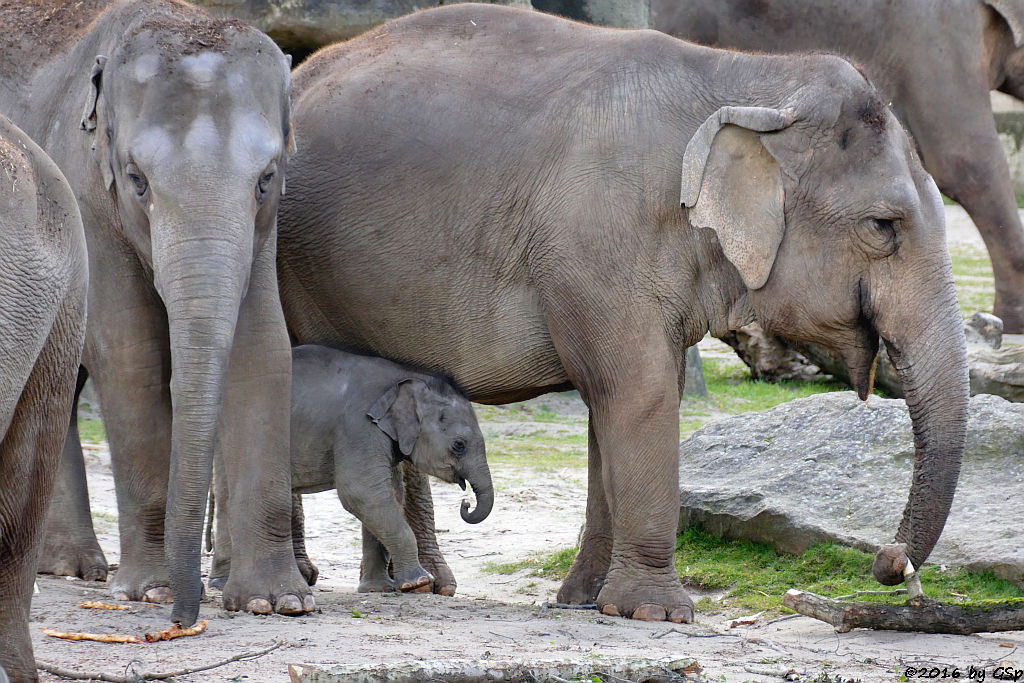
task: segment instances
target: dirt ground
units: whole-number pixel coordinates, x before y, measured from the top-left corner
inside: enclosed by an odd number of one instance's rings
[[[575,544],[585,511],[586,470],[570,467],[554,473],[497,465],[492,470],[497,496],[491,517],[475,527],[462,522],[457,512],[463,493],[453,485],[433,484],[439,541],[459,581],[458,595],[454,599],[429,595],[361,595],[356,592],[360,546],[358,525],[330,492],[305,497],[308,550],[321,571],[314,591],[319,611],[303,618],[225,613],[219,606],[219,593],[213,590],[203,604],[201,618],[210,620],[205,634],[151,645],[116,645],[58,640],[44,635],[38,628],[140,634],[168,627],[170,607],[134,603],[124,612],[78,609],[80,599],[110,599],[103,584],[43,576],[33,603],[31,628],[37,660],[87,673],[126,676],[192,669],[283,643],[265,656],[233,662],[204,672],[176,677],[180,681],[287,681],[290,664],[322,667],[462,660],[512,661],[573,660],[589,664],[596,674],[613,657],[690,657],[697,661],[708,681],[777,681],[794,671],[803,681],[888,681],[918,678],[975,678],[1024,680],[1024,632],[960,636],[858,631],[837,635],[829,625],[799,615],[730,628],[728,619],[699,613],[693,626],[634,622],[587,611],[547,608],[545,602],[554,602],[557,585],[523,571],[511,576],[483,572],[485,564],[508,562]],[[100,447],[87,452],[89,483],[97,531],[109,562],[117,563],[116,509],[107,451]],[[976,243],[977,232],[949,206],[951,242]],[[546,429],[543,423],[481,423],[485,433]],[[585,411],[578,399],[544,398],[559,411]],[[703,350],[706,355],[730,352],[713,342]],[[43,672],[43,681],[62,680]]]

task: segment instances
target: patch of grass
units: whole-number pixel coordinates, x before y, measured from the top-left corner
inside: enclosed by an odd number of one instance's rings
[[[737,614],[769,610],[789,612],[782,605],[783,594],[792,587],[834,597],[865,591],[885,590],[873,578],[871,572],[873,555],[831,543],[814,546],[801,555],[780,554],[767,544],[721,539],[695,527],[691,527],[678,536],[675,558],[676,567],[684,583],[708,590],[725,591],[721,601],[706,596],[695,603],[698,611]],[[930,598],[952,603],[990,600],[1003,601],[1024,598],[1024,589],[995,577],[990,571],[974,573],[963,570],[945,571],[935,565],[926,565],[920,572],[923,588]],[[501,574],[512,574],[525,569],[531,570],[529,575],[561,580],[566,576],[579,549],[569,548],[511,563],[486,565],[484,571]],[[906,595],[863,595],[855,600],[904,604]]]
[[[707,423],[715,412],[732,415],[750,411],[762,411],[791,400],[825,392],[847,390],[846,386],[837,382],[789,382],[771,383],[752,379],[748,368],[737,357],[734,361],[707,358],[703,360],[704,375],[708,390],[708,397],[685,397],[679,410],[682,417],[681,429],[692,429],[703,417]]]
[[[994,279],[990,260],[986,249],[964,245],[955,245],[950,248],[953,266],[954,280],[962,315],[967,317],[978,311],[991,311],[994,293]]]
[[[814,546],[800,556],[776,553],[769,545],[744,541],[728,541],[691,527],[679,536],[676,553],[676,567],[685,582],[711,589],[724,589],[728,592],[717,606],[718,611],[741,611],[778,610],[785,592],[792,587],[834,597],[862,590],[882,590],[871,574],[873,555],[830,543]],[[920,572],[923,587],[928,597],[948,602],[1024,597],[1024,590],[1010,583],[996,578],[991,572],[973,573],[961,570],[943,572],[938,566],[926,565]],[[866,595],[855,598],[860,601],[874,601],[901,604],[906,602],[906,595]]]
[[[550,554],[531,557],[520,561],[508,563],[487,563],[483,568],[483,572],[506,575],[513,574],[523,570],[530,570],[528,576],[545,578],[555,580],[564,580],[578,552],[578,547],[573,547],[556,551]]]
[[[106,435],[103,420],[78,418],[78,428],[81,441],[93,444],[97,444],[106,440]]]
[[[488,461],[492,464],[501,464],[532,468],[541,471],[556,471],[566,468],[585,468],[587,464],[587,434],[562,432],[535,431],[525,434],[506,434],[490,432],[485,434]]]

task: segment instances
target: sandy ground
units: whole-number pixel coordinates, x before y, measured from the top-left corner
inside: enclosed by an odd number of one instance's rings
[[[68,669],[119,676],[191,669],[283,643],[265,656],[231,663],[208,671],[177,677],[179,681],[287,681],[289,664],[322,666],[395,664],[423,660],[481,659],[523,662],[561,658],[589,662],[597,673],[607,657],[693,657],[709,681],[777,681],[793,670],[805,681],[893,681],[901,677],[968,678],[969,669],[984,670],[988,679],[1024,670],[1024,632],[962,636],[946,636],[863,631],[836,634],[830,626],[798,615],[731,628],[725,618],[700,613],[691,626],[634,622],[592,612],[544,607],[555,600],[556,584],[523,571],[511,576],[483,572],[486,563],[512,561],[575,544],[585,508],[586,472],[575,468],[552,474],[499,466],[492,469],[498,495],[490,518],[476,527],[464,524],[456,513],[463,493],[454,486],[434,483],[439,540],[460,584],[454,599],[428,595],[358,595],[359,528],[331,492],[306,497],[308,548],[321,573],[315,589],[318,612],[301,618],[226,613],[219,606],[219,593],[212,591],[201,609],[210,626],[203,635],[150,645],[119,645],[64,641],[44,636],[39,626],[64,630],[140,634],[168,627],[170,607],[132,603],[125,612],[78,609],[81,599],[110,599],[104,584],[40,576],[40,594],[34,597],[31,627],[37,659]],[[102,447],[87,454],[91,498],[100,541],[110,562],[118,562],[115,503],[108,455]],[[981,244],[976,232],[956,207],[947,207],[951,242]],[[485,432],[551,428],[541,423],[501,423],[481,423]],[[558,410],[582,411],[583,405],[557,399]],[[708,355],[723,352],[713,344],[705,344]],[[44,672],[43,681],[61,680]]]

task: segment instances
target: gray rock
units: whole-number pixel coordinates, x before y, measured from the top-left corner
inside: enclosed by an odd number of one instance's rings
[[[851,392],[836,392],[795,400],[766,412],[745,414],[706,426],[680,445],[680,529],[695,523],[717,535],[770,543],[780,551],[798,553],[826,539],[871,552],[891,540],[904,510],[911,480],[914,452],[909,415],[904,401],[872,396],[865,405]],[[946,527],[928,562],[976,570],[992,569],[999,577],[1024,585],[1024,407],[989,394],[971,398],[967,445],[958,488]]]
[[[1001,319],[991,314],[983,312],[977,312],[965,323],[964,328],[968,347],[979,346],[994,349],[999,349],[1002,343],[1003,329],[1003,323]]]

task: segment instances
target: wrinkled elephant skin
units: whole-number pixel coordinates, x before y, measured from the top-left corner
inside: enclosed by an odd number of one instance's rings
[[[223,450],[229,486],[235,486],[235,571],[223,594],[228,610],[268,605],[282,612],[301,612],[312,597],[291,556],[288,466],[275,456],[287,446],[290,375],[290,351],[274,274],[277,205],[283,188],[289,141],[289,59],[260,31],[233,20],[213,19],[186,4],[167,0],[86,1],[77,5],[55,2],[0,5],[0,18],[8,28],[0,39],[0,108],[52,155],[78,197],[90,256],[89,318],[83,363],[96,384],[106,424],[118,498],[121,562],[110,586],[115,598],[174,602],[172,620],[193,624],[202,592],[199,563],[202,527],[215,447]]]
[[[53,161],[26,134],[0,115],[0,251],[0,502],[0,680],[5,671],[15,683],[38,680],[28,626],[35,569],[42,545],[45,517],[67,427],[84,338],[88,277],[85,240],[79,210],[70,186]]]
[[[866,396],[879,334],[896,354],[918,434],[917,469],[902,527],[896,532],[916,566],[928,555],[946,519],[962,457],[968,391],[965,352],[938,190],[925,173],[902,127],[869,82],[844,59],[822,55],[779,57],[724,52],[689,44],[659,33],[590,27],[534,12],[484,5],[464,4],[423,11],[316,54],[293,73],[293,113],[299,141],[280,215],[278,266],[288,330],[300,343],[336,342],[420,366],[447,370],[475,402],[508,402],[563,388],[576,387],[590,410],[587,523],[579,555],[559,594],[561,602],[596,602],[607,613],[645,619],[691,620],[694,610],[672,563],[678,510],[678,413],[686,349],[709,331],[720,334],[753,321],[797,339],[819,342],[840,351]]]

